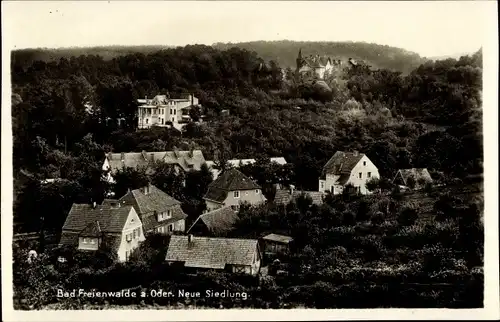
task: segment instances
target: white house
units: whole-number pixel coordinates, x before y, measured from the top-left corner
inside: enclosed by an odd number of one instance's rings
[[[119,261],[127,261],[132,251],[138,247],[140,242],[145,240],[142,223],[134,208],[135,207],[122,205],[118,203],[112,205],[108,203],[100,205],[92,204],[73,204],[64,224],[62,230],[60,244],[74,246],[83,251],[96,251],[105,245],[114,252],[116,253]]]
[[[191,94],[184,97],[178,98],[171,98],[166,95],[157,95],[151,99],[146,98],[137,100],[138,106],[137,114],[138,118],[138,129],[148,128],[155,126],[165,127],[169,126],[173,126],[177,128],[179,124],[190,122],[191,118],[188,111],[194,106],[199,105],[198,98],[197,98]]]
[[[366,189],[366,182],[373,178],[380,178],[379,173],[377,168],[365,154],[354,152],[347,152],[337,151],[333,156],[326,164],[323,169],[322,174],[319,180],[319,191],[322,192],[329,191],[334,194],[339,194],[343,192],[345,186],[351,184],[360,194],[368,194],[371,192]]]

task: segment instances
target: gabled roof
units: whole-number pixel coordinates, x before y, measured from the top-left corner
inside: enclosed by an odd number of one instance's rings
[[[112,207],[108,205],[98,205],[94,208],[92,205],[86,204],[73,204],[64,224],[62,230],[66,230],[80,233],[85,229],[88,231],[94,231],[98,228],[104,233],[121,233],[132,208],[131,206]]]
[[[202,165],[205,161],[203,154],[201,150],[194,150],[190,151],[175,151],[147,152],[145,151],[141,152],[119,153],[107,153],[106,157],[113,172],[126,167],[136,168],[139,167],[149,168],[157,161],[161,161],[170,164],[176,164],[186,171],[191,169],[200,170]]]
[[[226,206],[201,215],[199,216],[188,231],[189,232],[197,223],[201,221],[207,228],[211,232],[216,234],[220,233],[224,233],[231,230],[234,224],[238,218],[237,212],[234,211],[230,206]]]
[[[206,199],[213,201],[220,202],[224,201],[227,196],[227,193],[231,191],[250,190],[257,189],[261,189],[261,187],[237,169],[230,169],[221,173],[218,178],[209,185],[208,190],[204,197]]]
[[[326,173],[335,175],[350,174],[353,169],[361,159],[366,155],[362,153],[337,151],[332,157],[326,164],[323,169],[322,174],[325,175]]]
[[[149,191],[146,195],[144,188],[132,190],[119,199],[121,203],[126,205],[133,206],[138,214],[142,215],[153,212],[160,212],[165,211],[171,207],[176,205],[180,205],[180,201],[175,199],[153,185],[149,185]]]
[[[320,205],[323,203],[323,198],[325,194],[323,192],[313,191],[300,191],[294,190],[292,194],[289,189],[277,189],[274,199],[274,204],[287,204],[299,197],[300,195],[304,194],[312,199],[313,204]]]
[[[166,261],[184,262],[185,267],[201,268],[224,269],[227,264],[232,265],[252,265],[255,253],[258,248],[258,241],[250,239],[217,238],[193,236],[190,243],[187,236],[172,235],[170,241],[167,251],[166,257]]]
[[[273,233],[270,234],[263,237],[261,238],[264,240],[282,243],[286,243],[287,244],[294,240],[293,239],[293,238],[289,236],[275,234]]]
[[[432,178],[430,174],[426,168],[411,168],[407,169],[399,169],[393,181],[397,178],[399,174],[403,180],[404,184],[406,185],[409,177],[413,177],[415,180],[415,184],[418,185],[418,181],[423,180],[427,181],[428,182],[433,182]]]

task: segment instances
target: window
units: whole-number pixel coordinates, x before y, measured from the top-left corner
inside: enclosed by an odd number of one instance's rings
[[[174,115],[176,115],[176,109],[174,109]]]
[[[170,114],[173,114],[172,109],[170,109]]]
[[[367,175],[368,178],[371,178],[371,172],[368,172]]]
[[[366,161],[363,161],[363,166],[366,166]]]
[[[148,119],[146,119],[146,124],[148,124]]]
[[[153,114],[156,115],[156,110],[153,110]]]
[[[95,244],[96,242],[94,238],[90,239],[90,244]]]
[[[331,186],[331,193],[334,193],[334,186]]]
[[[362,178],[362,173],[360,171],[359,176],[359,178]]]
[[[130,251],[127,250],[125,254],[126,256],[125,255],[126,260],[128,260],[130,255]]]
[[[259,194],[259,189],[255,190],[255,193],[258,194]]]
[[[321,182],[320,187],[321,185],[321,189],[324,189],[324,182]]]
[[[239,192],[240,191],[234,191],[233,194],[234,198],[239,198],[240,197]]]
[[[168,226],[168,231],[171,232],[173,231],[173,224],[172,224]]]
[[[141,228],[137,228],[137,234],[139,238],[141,235]]]
[[[136,239],[136,230],[134,230],[133,233],[133,239]]]
[[[83,243],[86,244],[88,243],[88,239],[87,238],[83,238]]]
[[[172,122],[176,121],[175,120],[174,116],[173,118],[172,116]]]

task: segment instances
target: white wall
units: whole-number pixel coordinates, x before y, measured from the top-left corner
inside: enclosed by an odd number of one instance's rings
[[[142,227],[142,223],[134,208],[132,207],[129,213],[126,223],[123,228],[121,238],[121,242],[117,253],[119,261],[126,261],[126,251],[131,251],[139,246],[139,243],[145,240],[144,233]],[[127,241],[126,238],[127,234],[133,233],[134,229],[136,229],[139,228],[139,236],[136,235],[136,238],[131,240],[132,241]]]

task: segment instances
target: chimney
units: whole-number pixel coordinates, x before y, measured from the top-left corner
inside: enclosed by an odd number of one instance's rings
[[[354,156],[358,156],[359,152],[356,150],[354,150],[353,153]]]
[[[155,158],[154,157],[154,153],[151,153],[151,161],[153,161],[154,163]]]
[[[124,162],[124,157],[125,153],[123,151],[121,154],[121,161]]]
[[[293,185],[289,185],[290,195],[294,195],[293,194],[295,190],[295,186]]]
[[[192,234],[188,234],[187,238],[188,236],[188,243],[192,243],[193,239],[193,235]]]

